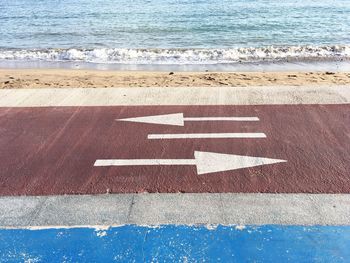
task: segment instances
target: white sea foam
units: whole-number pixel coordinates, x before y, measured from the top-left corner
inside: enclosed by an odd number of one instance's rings
[[[94,49],[52,49],[30,50],[19,50],[15,49],[9,50],[0,50],[0,60],[33,61],[69,61],[73,62],[75,61],[97,63],[132,64],[197,64],[241,63],[248,62],[255,62],[294,61],[331,60],[343,59],[344,60],[350,60],[350,45],[342,45],[340,46],[304,46],[282,47],[242,48],[218,49],[122,49],[118,48],[110,49],[106,48]]]

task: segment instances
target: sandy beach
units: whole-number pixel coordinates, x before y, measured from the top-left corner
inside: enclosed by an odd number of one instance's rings
[[[306,86],[320,85],[345,85],[350,84],[350,72],[245,72],[234,73],[222,72],[152,72],[130,71],[108,71],[86,70],[43,69],[0,69],[0,89],[27,88],[98,88],[121,87],[181,87],[216,86],[275,86],[280,85],[297,86],[308,85]]]

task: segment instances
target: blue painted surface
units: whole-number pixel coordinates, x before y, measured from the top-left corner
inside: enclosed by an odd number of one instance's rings
[[[132,225],[128,225],[105,230],[99,230],[88,228],[29,230],[0,230],[0,262],[148,262],[271,262],[350,262],[350,226],[278,226],[274,225],[258,226],[247,226],[243,229],[232,227],[219,226],[213,229],[209,229],[204,226],[179,226],[169,225],[157,227],[144,227]]]

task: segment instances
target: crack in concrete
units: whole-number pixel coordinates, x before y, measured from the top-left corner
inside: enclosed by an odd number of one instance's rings
[[[227,215],[226,217],[226,212],[225,212],[226,210],[224,206],[224,202],[222,196],[222,194],[219,194],[219,202],[221,207],[220,208],[221,215],[222,221],[226,224],[228,224]]]
[[[39,203],[39,204],[33,212],[31,213],[30,218],[28,225],[32,226],[34,222],[35,222],[38,217],[38,216],[43,209],[46,205],[48,198],[46,197],[40,202]]]
[[[131,200],[131,204],[130,204],[126,219],[127,224],[132,223],[131,221],[130,223],[130,219],[132,212],[133,207],[135,203],[135,194],[133,194]]]

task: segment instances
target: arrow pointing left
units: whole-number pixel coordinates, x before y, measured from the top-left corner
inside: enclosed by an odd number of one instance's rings
[[[247,156],[228,154],[208,152],[198,151],[194,151],[194,159],[102,159],[96,160],[94,166],[137,166],[160,165],[195,165],[197,169],[197,175],[219,172],[234,170],[258,166],[278,163],[287,162],[286,160],[274,159],[268,158]]]
[[[143,123],[154,124],[166,125],[183,126],[185,121],[241,121],[249,121],[247,122],[255,121],[259,121],[259,117],[184,117],[183,113],[175,113],[173,114],[169,114],[149,116],[138,117],[119,119],[116,120],[119,121],[123,121]]]

